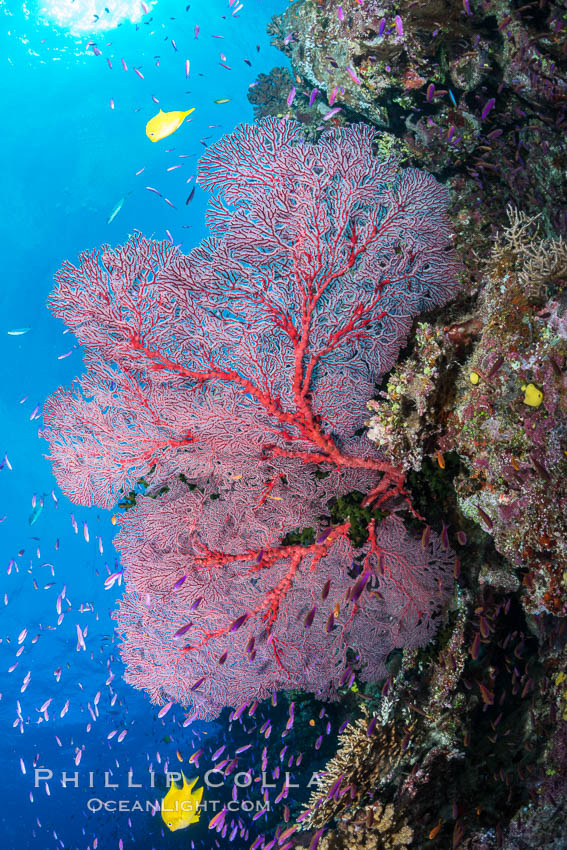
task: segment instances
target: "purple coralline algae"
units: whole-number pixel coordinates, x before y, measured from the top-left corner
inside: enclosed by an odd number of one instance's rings
[[[497,549],[513,566],[522,568],[526,610],[535,613],[546,611],[558,615],[567,615],[567,398],[567,246],[562,239],[544,239],[537,232],[535,219],[511,211],[510,222],[497,241],[487,263],[485,284],[476,307],[476,318],[483,323],[470,356],[463,363],[452,408],[443,427],[445,432],[438,442],[440,451],[456,451],[466,463],[466,471],[454,481],[461,512],[469,518],[475,519],[494,540]]]

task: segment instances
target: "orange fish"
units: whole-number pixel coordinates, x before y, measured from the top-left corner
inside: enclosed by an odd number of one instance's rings
[[[438,824],[430,831],[429,836],[428,836],[430,840],[433,840],[438,834],[441,828],[443,821],[440,819]]]

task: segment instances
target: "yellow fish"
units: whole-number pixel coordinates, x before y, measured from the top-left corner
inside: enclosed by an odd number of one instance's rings
[[[152,142],[156,142],[170,135],[179,128],[187,116],[193,112],[194,108],[184,111],[173,111],[165,113],[160,109],[159,113],[149,120],[146,126],[146,134]]]
[[[162,801],[161,812],[162,818],[170,831],[177,831],[198,822],[200,818],[201,811],[198,807],[203,795],[203,786],[193,791],[192,789],[198,781],[198,776],[188,785],[186,778],[182,772],[183,786],[179,789],[174,782]]]
[[[524,397],[523,401],[526,405],[534,407],[539,407],[543,400],[543,392],[533,384],[530,383],[521,387],[522,391],[524,391]]]

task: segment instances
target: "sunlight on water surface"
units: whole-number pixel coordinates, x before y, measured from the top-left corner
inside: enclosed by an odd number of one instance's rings
[[[121,23],[127,21],[136,23],[155,6],[155,1],[147,0],[143,3],[137,0],[78,0],[40,0],[38,15],[59,26],[68,28],[72,33],[94,33],[114,29]]]

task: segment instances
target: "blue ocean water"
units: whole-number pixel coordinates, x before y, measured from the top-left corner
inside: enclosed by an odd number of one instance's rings
[[[245,93],[258,74],[286,61],[270,44],[265,29],[271,16],[282,9],[281,0],[246,0],[236,15],[225,0],[148,1],[146,14],[138,2],[0,2],[0,89],[5,123],[1,134],[2,206],[0,221],[3,279],[0,316],[1,407],[0,474],[1,595],[0,664],[2,678],[0,758],[4,775],[1,818],[3,848],[113,848],[133,846],[141,848],[226,846],[206,830],[211,814],[190,832],[164,833],[161,818],[144,812],[98,810],[88,800],[155,800],[163,797],[163,768],[179,769],[178,751],[189,778],[198,772],[186,759],[205,742],[220,738],[220,724],[195,723],[182,730],[183,713],[174,708],[161,720],[147,696],[124,684],[110,614],[122,592],[118,582],[105,591],[104,579],[117,569],[110,512],[74,507],[58,490],[39,435],[43,399],[81,372],[81,351],[45,307],[54,274],[66,258],[74,262],[79,252],[105,244],[120,245],[134,229],[160,239],[170,237],[187,251],[204,236],[204,193],[197,187],[192,203],[186,205],[199,156],[207,145],[253,115]],[[166,141],[153,145],[145,135],[145,124],[157,110],[196,109],[180,130]],[[245,818],[251,834],[245,842],[240,829],[230,846],[249,846],[263,822]],[[85,27],[75,32],[63,23],[71,12]],[[106,222],[122,198],[123,206],[110,224]],[[106,16],[113,16],[114,26],[101,30]],[[150,787],[150,767],[156,772],[156,789]],[[219,790],[219,799],[232,793],[232,786]],[[77,626],[87,648],[81,649]]]

